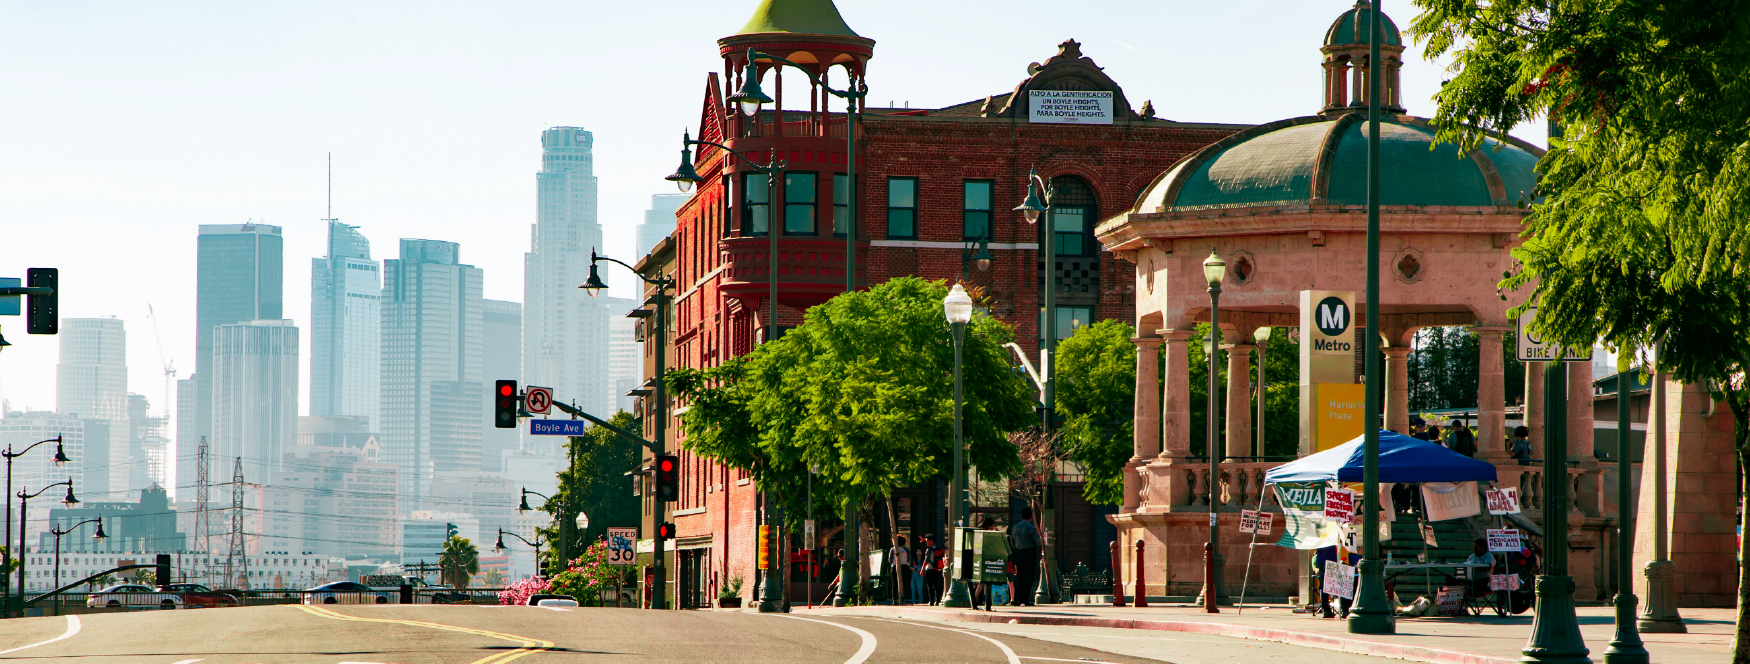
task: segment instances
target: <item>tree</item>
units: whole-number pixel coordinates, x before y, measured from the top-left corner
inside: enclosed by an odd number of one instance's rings
[[[443,582],[457,589],[466,589],[473,574],[478,573],[478,549],[469,539],[458,536],[453,536],[446,540],[439,555],[440,577]]]
[[[488,588],[503,587],[506,579],[505,575],[499,569],[490,569],[481,574],[481,583]]]
[[[1526,288],[1539,313],[1531,329],[1554,343],[1586,348],[1600,340],[1620,351],[1634,351],[1663,338],[1662,368],[1681,382],[1706,385],[1725,401],[1735,420],[1734,436],[1740,467],[1750,460],[1750,405],[1743,374],[1750,365],[1750,202],[1750,75],[1750,8],[1744,0],[1683,0],[1662,3],[1565,0],[1558,7],[1547,0],[1419,0],[1426,11],[1413,22],[1431,57],[1453,53],[1458,74],[1441,89],[1436,123],[1441,137],[1471,146],[1545,112],[1565,128],[1539,163],[1541,200],[1531,199],[1524,244],[1513,253],[1523,269],[1504,274],[1503,288]],[[1740,580],[1733,662],[1750,660],[1750,542],[1740,542]]]
[[[677,369],[668,373],[669,387],[689,408],[681,417],[685,449],[748,473],[762,492],[779,500],[792,527],[800,524],[807,468],[821,468],[813,487],[818,514],[824,504],[841,516],[846,495],[885,496],[893,490],[951,474],[953,340],[941,306],[948,289],[944,283],[903,276],[861,292],[844,293],[807,311],[803,323],[749,354],[708,369]],[[997,318],[977,314],[967,328],[963,352],[964,424],[967,464],[988,480],[1006,478],[1018,470],[1019,462],[1006,434],[1027,427],[1034,419],[1032,386],[1010,366],[1003,344],[1013,340],[1012,330]]]
[[[559,487],[540,509],[557,519],[566,518],[563,508],[568,505],[590,516],[589,528],[585,530],[572,529],[574,537],[569,550],[577,553],[603,537],[609,527],[627,527],[639,523],[641,506],[632,491],[632,480],[624,474],[637,469],[642,461],[642,446],[603,427],[591,426],[582,436],[568,437],[569,466],[558,474]],[[557,521],[548,527],[537,529],[539,535],[552,544],[542,552],[544,559],[551,562],[559,550],[557,546],[561,529]],[[641,429],[637,419],[625,411],[620,411],[607,420],[616,427],[635,432]]]
[[[596,542],[583,551],[582,555],[568,562],[567,568],[553,577],[547,592],[572,596],[582,605],[601,605],[604,593],[610,595],[615,587],[624,583],[636,567],[629,565],[612,565],[607,563],[608,550],[606,542]]]

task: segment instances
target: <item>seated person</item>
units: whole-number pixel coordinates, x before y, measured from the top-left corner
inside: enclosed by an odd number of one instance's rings
[[[1489,588],[1489,576],[1497,573],[1498,562],[1495,556],[1488,549],[1486,539],[1478,538],[1473,541],[1473,553],[1465,560],[1465,564],[1487,565],[1487,569],[1479,568],[1466,568],[1468,594],[1470,598],[1478,598],[1486,596],[1491,592]]]

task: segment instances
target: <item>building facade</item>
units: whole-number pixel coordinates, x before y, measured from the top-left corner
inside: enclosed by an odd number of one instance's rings
[[[112,317],[63,319],[59,339],[59,362],[57,366],[57,411],[69,417],[102,421],[107,425],[107,439],[103,443],[103,458],[87,458],[87,469],[93,471],[86,481],[86,491],[96,494],[127,491],[129,487],[130,451],[130,433],[127,386],[126,335],[122,320]]]
[[[520,303],[494,300],[483,300],[483,347],[482,358],[483,383],[488,384],[501,379],[519,379],[522,368],[522,307]],[[487,401],[482,406],[482,454],[480,466],[482,470],[497,472],[503,470],[505,454],[522,448],[522,435],[519,429],[499,429],[494,426],[492,400],[493,395],[487,393],[482,395]]]
[[[670,235],[676,228],[675,211],[689,198],[689,194],[656,194],[651,196],[651,207],[644,214],[644,220],[637,228],[635,253],[638,257],[648,254],[655,244]]]
[[[69,532],[61,537],[60,550],[64,553],[118,553],[140,551],[181,551],[187,548],[187,536],[178,530],[176,512],[171,508],[167,491],[161,487],[155,486],[140,491],[139,502],[86,501],[73,508],[61,507],[50,510],[49,518],[54,528]],[[74,530],[75,524],[100,517],[107,537],[103,540],[94,539],[95,524],[89,524]],[[54,551],[54,536],[44,531],[38,540],[41,550]]]
[[[373,427],[379,422],[381,366],[381,310],[382,282],[379,262],[371,259],[369,243],[354,226],[328,221],[328,256],[312,260],[310,398],[309,413],[313,416],[344,416],[360,418]]]
[[[293,555],[360,556],[394,559],[399,554],[399,486],[397,465],[381,462],[374,439],[359,447],[339,447],[299,445],[287,449],[282,459],[281,468],[265,491],[263,550],[285,552]]]
[[[418,509],[422,498],[430,494],[431,481],[437,471],[477,471],[480,467],[486,389],[482,385],[483,337],[482,270],[459,262],[459,244],[432,240],[402,239],[399,258],[385,260],[382,317],[381,441],[384,461],[397,465],[405,509]]]
[[[50,484],[71,479],[76,496],[82,495],[85,484],[85,421],[46,411],[13,411],[0,420],[0,448],[8,447],[19,452],[41,441],[61,437],[61,447],[70,461],[63,467],[57,467],[53,462],[57,444],[51,442],[36,448],[12,461],[12,482],[14,491],[29,490],[33,492]],[[64,493],[51,491],[31,502],[39,510],[48,510]],[[27,542],[48,529],[47,522],[39,518],[27,524]],[[103,437],[107,444],[107,431]],[[14,510],[18,501],[14,498]]]
[[[131,487],[170,486],[167,470],[170,455],[168,429],[169,421],[167,417],[151,417],[147,397],[139,394],[128,394],[128,400],[130,436],[129,441],[129,479],[126,486]]]
[[[843,102],[808,84],[798,71],[746,62],[749,48],[804,63],[816,76],[840,67],[853,85],[861,85],[875,42],[852,31],[829,1],[775,0],[761,4],[742,31],[717,41],[724,71],[708,74],[697,136],[726,145],[762,163],[774,152],[787,164],[786,177],[774,186],[745,163],[715,148],[701,147],[693,162],[703,182],[677,210],[677,229],[645,259],[678,282],[669,355],[674,367],[708,367],[752,351],[759,340],[801,322],[803,310],[845,290],[846,232],[853,234],[856,288],[903,276],[962,281],[988,304],[987,311],[1013,326],[1030,360],[1038,367],[1043,327],[1065,338],[1079,325],[1134,316],[1134,264],[1105,251],[1092,235],[1099,218],[1128,206],[1159,172],[1181,157],[1245,128],[1234,124],[1176,122],[1156,117],[1149,101],[1138,106],[1070,39],[1005,92],[995,84],[965,92],[972,101],[934,109],[858,107],[855,183],[848,179]],[[728,577],[754,578],[756,490],[745,477],[683,450],[685,433],[670,411],[668,449],[682,449],[683,500],[671,505],[679,533],[676,587],[685,606]],[[1083,533],[1076,546],[1060,547],[1059,566],[1106,567],[1103,542],[1114,534],[1073,487],[1065,487],[1052,531]],[[896,490],[893,499],[911,507],[897,525],[880,522],[866,546],[882,546],[889,534],[941,534],[945,493],[932,485]],[[1050,231],[1012,211],[1025,198],[1033,171],[1055,190]],[[752,76],[778,101],[750,117],[725,100]],[[1069,96],[1089,104],[1086,114],[1069,123],[1056,111]],[[1056,289],[1056,325],[1042,325],[1045,285]],[[777,321],[768,320],[765,299],[774,275],[778,292]],[[986,271],[968,260],[981,245],[995,257]],[[1039,254],[1044,231],[1054,233],[1055,254],[1045,261]],[[640,404],[649,434],[655,406],[647,397]],[[768,244],[777,232],[777,265],[769,265]],[[1075,528],[1060,522],[1071,513],[1084,521]]]
[[[523,361],[522,381],[526,384],[554,388],[554,398],[593,413],[605,413],[615,402],[614,385],[604,379],[608,372],[609,344],[608,310],[604,303],[576,287],[587,280],[591,251],[607,256],[597,215],[597,180],[593,173],[593,134],[577,127],[555,127],[542,132],[542,169],[536,174],[538,211],[532,231],[532,250],[525,254]]]
[[[213,473],[231,469],[235,458],[242,458],[245,478],[260,481],[272,478],[284,451],[297,443],[299,402],[299,331],[290,320],[280,319],[217,326],[214,330],[213,360],[210,372],[213,390],[212,425],[209,446]],[[228,475],[213,475],[212,484],[227,482]]]
[[[217,327],[259,320],[283,320],[283,238],[280,226],[246,223],[222,225],[200,225],[197,242],[196,371],[188,379],[190,392],[185,400],[180,382],[178,388],[177,485],[191,487],[185,495],[192,496],[195,476],[195,451],[200,437],[212,435],[214,333]],[[174,491],[173,499],[185,496],[181,491]]]

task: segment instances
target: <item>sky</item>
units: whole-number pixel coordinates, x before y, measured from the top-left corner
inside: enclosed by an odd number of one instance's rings
[[[285,314],[302,328],[303,391],[308,392],[311,259],[325,254],[327,154],[333,153],[333,217],[362,228],[376,259],[394,258],[399,237],[460,242],[462,261],[484,269],[486,298],[522,301],[522,263],[533,225],[541,129],[574,125],[593,131],[606,254],[631,261],[633,235],[652,194],[676,191],[661,177],[673,171],[680,133],[697,130],[706,73],[723,69],[715,41],[740,29],[758,0],[411,2],[36,2],[0,0],[0,277],[22,277],[27,267],[60,268],[62,318],[112,316],[126,321],[130,389],[163,408],[165,362],[183,379],[193,370],[197,225],[266,222],[285,228]],[[1150,99],[1161,118],[1195,122],[1260,123],[1315,113],[1321,104],[1319,47],[1328,25],[1352,4],[1349,0],[1123,1],[1069,4],[1043,1],[837,0],[847,24],[876,43],[868,74],[871,105],[945,106],[1008,91],[1070,37],[1121,86],[1135,107]],[[13,345],[0,355],[0,397],[11,410],[54,410],[57,337],[25,335],[23,318],[0,317],[0,330]],[[1405,102],[1412,115],[1433,115],[1431,96],[1449,74],[1412,42],[1402,75]],[[1388,1],[1384,10],[1404,28],[1417,12],[1406,1]],[[607,272],[619,296],[631,295],[627,277]],[[1541,124],[1514,133],[1543,146]]]

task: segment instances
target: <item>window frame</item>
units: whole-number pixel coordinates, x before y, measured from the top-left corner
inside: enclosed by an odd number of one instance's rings
[[[896,176],[886,178],[887,184],[886,199],[887,239],[897,239],[914,240],[918,238],[918,204],[920,185],[919,178],[914,176]],[[909,182],[911,189],[911,206],[894,206],[894,182]],[[894,211],[908,212],[910,219],[910,233],[895,233]]]
[[[967,179],[962,181],[962,241],[970,242],[983,239],[989,241],[994,240],[994,180],[986,179]],[[972,207],[970,203],[970,188],[975,185],[985,186],[985,207],[981,209]],[[970,220],[974,214],[983,214],[983,233],[975,235],[969,232]]]
[[[806,171],[785,171],[785,178],[783,196],[783,236],[818,236],[819,172]],[[805,229],[799,228],[792,230],[791,212],[807,209],[807,225]],[[807,179],[807,186],[792,186],[792,179]],[[799,192],[806,192],[807,201],[798,201],[793,197]]]
[[[739,206],[741,210],[741,237],[763,237],[771,232],[770,175],[757,172],[750,172],[742,175],[740,185],[740,193]],[[763,212],[767,227],[765,231],[755,230],[756,208]],[[768,200],[755,203],[749,196],[749,191],[763,191],[763,196]],[[758,186],[750,186],[749,181],[756,178],[767,180]]]
[[[855,232],[850,227],[850,177],[844,173],[834,173],[832,177],[832,212],[833,238],[844,238],[847,231]]]

